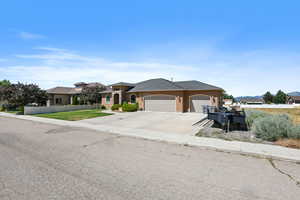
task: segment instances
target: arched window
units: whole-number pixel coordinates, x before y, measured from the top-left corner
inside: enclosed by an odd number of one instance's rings
[[[108,96],[110,95],[106,96],[106,104],[110,104],[110,96]]]
[[[130,102],[132,103],[136,103],[136,95],[131,95]]]

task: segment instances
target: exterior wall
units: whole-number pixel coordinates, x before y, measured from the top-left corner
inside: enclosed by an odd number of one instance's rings
[[[183,107],[184,112],[189,112],[190,110],[190,97],[196,95],[205,95],[210,96],[210,101],[212,106],[221,107],[223,103],[221,102],[223,101],[222,96],[222,91],[217,91],[217,90],[215,91],[185,91],[184,94],[184,104],[183,102],[184,109]]]
[[[25,106],[24,109],[24,114],[27,115],[34,114],[51,113],[58,112],[71,111],[75,110],[90,109],[95,109],[99,107],[99,105],[67,105],[63,106],[61,105],[59,106],[51,106],[45,107],[47,106],[35,107],[31,107]]]
[[[160,91],[156,92],[149,92],[133,93],[131,94],[136,94],[136,100],[139,105],[140,109],[144,110],[144,98],[145,96],[154,95],[171,95],[176,97],[176,112],[184,112],[183,107],[183,98],[184,94],[183,91]],[[129,96],[130,98],[130,93]]]
[[[50,101],[50,105],[67,105],[71,104],[71,95],[65,94],[51,94],[49,99]],[[62,103],[60,104],[56,104],[56,100],[57,98],[61,98],[62,99]]]
[[[101,104],[105,106],[106,108],[110,108],[113,104],[113,98],[111,94],[102,94],[101,99]],[[106,101],[106,97],[109,96],[110,96],[110,101],[108,104]]]
[[[206,95],[210,96],[211,105],[214,106],[218,107],[222,105],[222,91],[160,91],[154,92],[146,92],[128,93],[122,92],[122,101],[125,101],[130,103],[130,99],[131,95],[136,95],[136,101],[139,105],[140,110],[144,110],[144,98],[145,96],[154,95],[168,95],[175,96],[176,98],[176,112],[189,112],[190,110],[190,97],[194,95]],[[103,94],[102,96],[102,100],[101,104],[109,108],[113,105],[113,98],[112,94]],[[108,105],[106,102],[106,95],[110,95],[111,99],[110,103]]]
[[[136,96],[137,103],[139,104],[140,109],[144,110],[144,97],[150,95],[171,95],[176,97],[176,112],[189,112],[190,110],[190,97],[194,95],[206,95],[210,96],[211,105],[214,106],[218,107],[222,105],[222,91],[168,91],[162,92],[164,91],[160,91],[156,92],[145,92],[133,93],[127,94],[127,98],[129,99],[131,94],[135,94]]]

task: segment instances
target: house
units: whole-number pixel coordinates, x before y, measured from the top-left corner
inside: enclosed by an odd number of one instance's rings
[[[138,103],[140,110],[150,111],[173,112],[202,112],[204,105],[214,106],[218,107],[222,105],[223,101],[222,97],[223,89],[212,85],[193,80],[191,81],[179,81],[175,82],[160,78],[156,79],[152,79],[136,83],[132,83],[120,82],[107,86],[100,83],[83,83],[85,82],[74,83],[75,87],[57,87],[47,90],[49,97],[48,105],[63,105],[72,104],[73,96],[79,96],[84,88],[87,87],[100,86],[105,89],[101,92],[101,104],[109,108],[110,107],[115,104],[121,104],[125,102],[132,103]]]
[[[287,97],[288,101],[288,104],[300,104],[300,92],[293,92],[288,94],[288,99]]]
[[[96,87],[94,86],[102,87],[107,87],[102,84],[97,82],[89,83],[79,82],[74,84],[76,86],[74,87],[57,87],[46,90],[48,94],[49,97],[47,105],[64,105],[73,104],[73,97],[76,96],[80,95],[84,87]]]
[[[112,106],[114,104],[120,104],[124,102],[133,103],[139,103],[139,109],[147,111],[176,112],[202,112],[203,110],[202,106],[206,105],[218,107],[222,105],[222,97],[223,89],[212,85],[193,80],[191,81],[179,81],[175,82],[160,78],[156,79],[152,79],[136,83],[131,83],[121,82],[113,84],[106,90],[101,92],[102,96],[102,104],[108,107]]]

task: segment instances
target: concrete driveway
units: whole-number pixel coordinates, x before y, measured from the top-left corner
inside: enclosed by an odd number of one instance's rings
[[[198,122],[202,119],[206,117],[206,115],[201,113],[184,113],[162,112],[149,112],[139,111],[141,112],[123,113],[116,113],[113,115],[109,116],[90,119],[79,121],[85,123],[99,125],[103,125],[107,126],[137,129],[141,129],[160,132],[173,133],[185,134],[192,135],[196,134],[199,129],[199,127],[192,125]]]

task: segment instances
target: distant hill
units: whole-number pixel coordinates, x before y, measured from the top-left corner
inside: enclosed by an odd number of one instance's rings
[[[287,94],[290,96],[300,96],[300,92],[292,92]]]
[[[237,101],[240,101],[242,99],[261,99],[264,97],[262,96],[238,96],[240,97],[235,97],[236,102]]]

